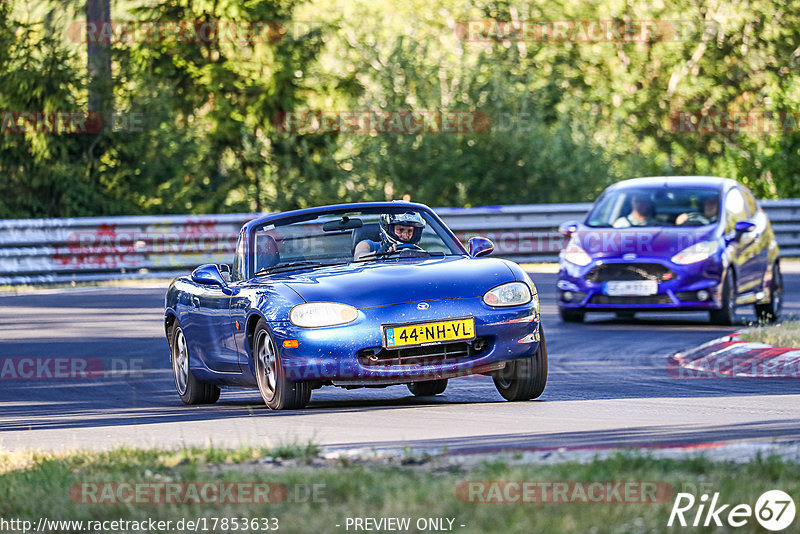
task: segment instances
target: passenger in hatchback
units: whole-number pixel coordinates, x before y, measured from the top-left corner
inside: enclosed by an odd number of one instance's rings
[[[647,194],[637,193],[633,195],[631,202],[632,208],[629,214],[618,218],[613,225],[614,228],[623,228],[635,226],[652,226],[660,224],[653,216],[654,212],[654,206],[652,201]]]

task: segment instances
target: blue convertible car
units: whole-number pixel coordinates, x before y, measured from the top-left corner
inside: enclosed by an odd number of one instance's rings
[[[185,404],[214,403],[219,397],[221,385],[258,388],[267,406],[273,409],[298,409],[308,404],[312,390],[327,385],[351,388],[406,384],[414,395],[434,395],[444,392],[449,378],[474,374],[491,375],[500,394],[508,400],[527,400],[540,396],[547,380],[547,350],[539,320],[538,291],[526,273],[515,262],[483,257],[492,252],[493,244],[485,238],[471,238],[468,251],[428,206],[405,202],[380,202],[318,207],[265,216],[247,223],[241,230],[232,266],[202,265],[189,276],[174,279],[166,295],[165,324],[176,388]]]
[[[599,198],[583,223],[565,223],[560,230],[571,238],[560,258],[558,285],[558,304],[563,321],[582,321],[588,311],[615,311],[619,316],[630,317],[637,311],[707,311],[715,324],[733,324],[737,306],[753,304],[760,320],[775,321],[782,311],[783,285],[779,261],[779,249],[769,220],[749,190],[734,180],[711,177],[658,177],[627,180],[610,186]]]

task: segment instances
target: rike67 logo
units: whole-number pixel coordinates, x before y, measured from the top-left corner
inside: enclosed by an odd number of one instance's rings
[[[793,524],[796,513],[796,508],[793,500],[787,493],[780,490],[771,490],[765,492],[758,498],[754,508],[747,504],[730,505],[721,503],[719,492],[715,492],[709,501],[709,494],[703,494],[698,500],[692,493],[677,493],[667,526],[671,527],[675,524],[680,526],[703,527],[716,526],[721,527],[725,524],[731,527],[740,527],[750,524],[753,518],[764,528],[771,531],[782,531]]]

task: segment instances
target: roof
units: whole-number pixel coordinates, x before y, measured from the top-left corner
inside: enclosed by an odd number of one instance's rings
[[[738,183],[734,180],[726,178],[707,176],[660,176],[658,177],[645,177],[626,180],[616,183],[609,187],[609,190],[613,189],[642,186],[645,187],[656,187],[660,186],[667,187],[715,187],[720,189],[732,186]]]

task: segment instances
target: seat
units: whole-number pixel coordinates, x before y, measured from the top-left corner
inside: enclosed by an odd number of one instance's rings
[[[361,227],[354,229],[353,233],[352,252],[354,255],[357,244],[364,240],[368,240],[381,243],[380,223],[365,223]]]
[[[262,269],[272,267],[280,263],[280,258],[279,247],[275,239],[271,236],[266,234],[257,235],[256,246],[256,256],[255,271],[257,272]]]

